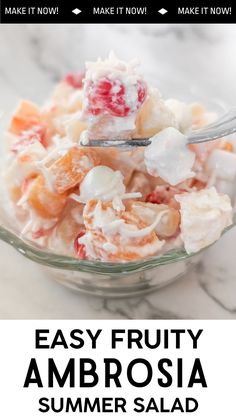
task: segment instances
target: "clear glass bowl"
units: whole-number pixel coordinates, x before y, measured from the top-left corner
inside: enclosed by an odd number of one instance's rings
[[[194,254],[188,255],[183,249],[170,251],[164,255],[130,263],[109,263],[97,261],[80,260],[72,257],[63,256],[55,253],[49,252],[29,240],[24,240],[9,227],[9,221],[5,219],[0,227],[0,239],[8,243],[24,256],[42,266],[46,272],[56,280],[65,285],[76,290],[103,296],[118,297],[133,295],[151,291],[164,286],[182,276],[194,265],[198,262],[206,249]],[[234,223],[222,233],[224,233],[233,227],[236,223],[236,217],[234,217]]]
[[[56,280],[65,285],[76,290],[103,296],[118,297],[135,295],[153,290],[164,286],[183,276],[186,272],[200,260],[206,248],[196,254],[188,255],[183,249],[170,251],[164,255],[129,263],[108,263],[97,261],[78,260],[78,259],[50,252],[30,241],[22,238],[17,230],[13,228],[14,222],[3,209],[3,205],[0,204],[0,233],[0,239],[8,243],[24,256],[40,265],[46,272]],[[211,109],[216,110],[221,113],[226,108],[216,101],[207,101],[200,99]],[[234,217],[234,222],[226,231],[232,228],[236,223],[236,217]],[[1,126],[3,121],[1,121],[0,128],[1,133]]]

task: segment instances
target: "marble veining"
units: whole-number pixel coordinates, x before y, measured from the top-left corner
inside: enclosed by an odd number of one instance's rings
[[[142,69],[149,81],[155,83],[167,98],[171,95],[187,99],[192,91],[201,98],[216,98],[230,105],[235,105],[236,89],[235,81],[236,65],[236,25],[69,25],[0,25],[0,110],[10,112],[21,96],[41,103],[48,94],[57,80],[69,71],[82,68],[84,60],[96,58],[98,54],[104,57],[112,48],[121,58],[128,59],[138,55],[142,60]],[[235,249],[236,229],[231,231],[205,253],[200,265],[180,280],[154,293],[140,297],[117,299],[104,299],[75,293],[48,279],[37,265],[18,254],[10,246],[0,242],[0,318],[24,318],[133,319],[176,319],[189,318],[236,319],[236,266]]]

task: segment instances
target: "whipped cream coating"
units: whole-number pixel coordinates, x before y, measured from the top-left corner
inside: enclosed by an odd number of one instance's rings
[[[153,257],[183,246],[189,254],[198,251],[212,243],[220,237],[223,230],[232,223],[232,208],[229,196],[235,197],[236,155],[230,139],[217,140],[207,144],[187,145],[187,135],[191,130],[200,128],[217,116],[199,104],[186,104],[175,98],[165,100],[156,87],[148,86],[137,70],[137,61],[124,62],[112,54],[106,59],[86,64],[87,72],[71,73],[59,83],[46,104],[41,107],[25,100],[21,101],[9,124],[5,161],[4,184],[7,190],[7,200],[22,235],[55,252],[79,258],[112,262],[127,262]],[[116,148],[88,147],[89,140],[125,138],[130,139],[147,137],[152,139],[150,146],[126,151]],[[227,190],[227,195],[219,192]]]
[[[123,195],[125,192],[125,187],[123,181],[123,177],[120,171],[114,171],[108,167],[104,166],[97,166],[90,170],[83,180],[80,185],[80,197],[85,204],[89,200],[94,198],[99,199],[104,201],[111,200],[117,196]]]
[[[118,59],[114,53],[115,52],[110,52],[108,58],[103,60],[99,58],[94,62],[86,61],[86,72],[85,83],[87,79],[88,80],[96,81],[102,78],[110,76],[108,78],[114,80],[119,79],[126,83],[134,84],[140,79],[140,75],[136,71],[139,61],[135,59],[129,62],[126,62]]]
[[[208,246],[218,240],[225,228],[232,224],[232,207],[230,199],[227,195],[218,193],[214,187],[186,194],[177,195],[175,198],[180,203],[181,223],[181,236],[183,240],[186,251],[189,254],[197,252],[203,248]]]
[[[127,252],[134,253],[140,257],[145,257],[159,252],[166,242],[163,240],[159,240],[157,236],[153,234],[151,239],[145,243],[141,243],[143,238],[147,237],[154,232],[156,227],[160,222],[162,217],[166,214],[166,209],[157,214],[152,224],[151,224],[139,229],[135,223],[128,223],[122,218],[122,214],[117,213],[113,208],[109,207],[104,209],[101,201],[98,201],[92,213],[92,224],[89,224],[89,228],[85,235],[78,239],[79,244],[83,244],[86,249],[86,254],[93,259],[97,259],[97,251],[102,252],[103,258],[105,260],[109,260],[109,254],[115,254],[123,249]],[[96,242],[96,236],[98,232],[102,232],[102,237],[106,240],[105,243]],[[87,206],[85,206],[84,212],[86,215]]]
[[[177,130],[175,128],[169,127],[152,137],[150,145],[146,147],[144,154],[144,159],[148,173],[154,176],[159,176],[164,180],[174,186],[181,182],[194,176],[194,172],[191,170],[193,166],[195,158],[195,154],[187,148],[187,137],[182,134]]]
[[[85,118],[87,122],[87,129],[81,133],[80,138],[80,144],[84,145],[88,144],[90,138],[93,139],[107,139],[111,138],[115,139],[120,138],[131,138],[132,134],[135,130],[136,126],[136,114],[134,111],[131,115],[124,117],[118,117],[109,115],[101,116],[88,116]]]
[[[108,58],[103,61],[100,57],[96,62],[86,62],[86,72],[84,80],[84,90],[83,111],[82,118],[87,121],[88,127],[89,137],[98,138],[121,137],[125,138],[135,130],[135,126],[137,112],[145,98],[146,84],[143,79],[137,72],[136,68],[138,64],[137,59],[127,63],[118,59],[112,51]]]

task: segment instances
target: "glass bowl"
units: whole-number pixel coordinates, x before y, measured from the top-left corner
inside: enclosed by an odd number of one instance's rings
[[[182,276],[200,260],[206,248],[197,253],[189,255],[183,249],[173,250],[168,252],[163,255],[128,263],[111,263],[96,261],[81,260],[47,251],[34,242],[22,238],[16,228],[12,228],[15,220],[10,217],[2,199],[0,206],[0,239],[14,247],[19,252],[27,258],[37,263],[49,275],[62,284],[76,290],[101,296],[118,297],[130,296],[150,292],[155,289],[160,288],[174,281]],[[227,108],[217,101],[208,101],[210,109],[216,110],[220,113]],[[234,216],[233,224],[222,233],[223,234],[230,229],[236,224],[236,216]],[[5,124],[3,119],[0,123],[0,133]],[[207,104],[202,98],[201,102]]]
[[[49,252],[31,241],[22,239],[17,233],[10,228],[10,222],[3,213],[1,217],[0,234],[0,239],[14,247],[19,252],[27,258],[35,262],[44,269],[46,273],[61,283],[75,290],[91,293],[96,295],[114,297],[123,297],[148,292],[166,285],[181,277],[200,260],[206,248],[196,253],[189,255],[182,249],[169,251],[163,255],[139,261],[127,263],[111,263],[96,261],[80,260],[76,258],[64,256],[55,253]],[[236,217],[234,216],[233,224],[223,231],[222,235],[236,224]]]

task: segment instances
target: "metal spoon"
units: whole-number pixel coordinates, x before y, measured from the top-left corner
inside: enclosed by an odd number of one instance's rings
[[[213,123],[208,125],[201,129],[192,131],[191,133],[187,135],[187,140],[189,144],[195,144],[205,142],[212,141],[216,139],[224,137],[236,132],[236,109],[232,109],[221,117]],[[143,147],[147,146],[151,144],[151,138],[134,138],[132,139],[105,139],[107,140],[91,139],[87,140],[85,144],[81,144],[86,147],[114,147],[118,148],[129,149],[139,147]]]

